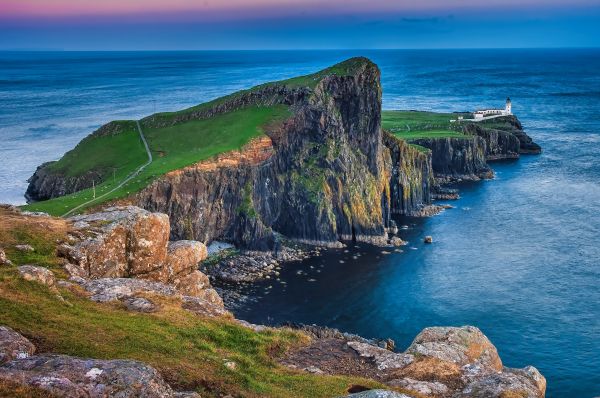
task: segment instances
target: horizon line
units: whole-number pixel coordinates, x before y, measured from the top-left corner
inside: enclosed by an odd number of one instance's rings
[[[414,51],[431,50],[533,50],[556,49],[600,49],[600,46],[546,46],[544,47],[422,47],[374,48],[257,48],[241,49],[233,48],[211,49],[143,49],[71,49],[49,48],[0,48],[0,52],[235,52],[252,52],[279,51],[283,52],[306,51],[405,51],[410,50]]]

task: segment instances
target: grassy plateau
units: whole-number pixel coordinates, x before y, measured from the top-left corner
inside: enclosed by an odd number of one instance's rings
[[[395,135],[396,137],[407,140],[413,140],[421,138],[435,138],[458,137],[465,136],[459,128],[460,127],[449,121],[457,118],[457,114],[449,113],[441,113],[414,111],[382,111],[382,127]]]

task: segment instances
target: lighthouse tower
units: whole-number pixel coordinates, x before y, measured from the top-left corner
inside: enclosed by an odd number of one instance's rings
[[[507,115],[511,115],[512,113],[512,109],[511,100],[512,99],[508,98],[506,100],[505,110],[505,114]]]

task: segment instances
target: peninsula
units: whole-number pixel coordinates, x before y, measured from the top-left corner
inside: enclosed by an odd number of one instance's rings
[[[367,58],[353,58],[314,74],[262,85],[177,112],[153,114],[141,120],[113,121],[99,128],[59,160],[41,165],[31,178],[27,194],[29,204],[20,209],[5,205],[0,211],[0,393],[16,396],[181,397],[217,396],[328,397],[544,397],[547,381],[532,365],[519,370],[505,367],[492,343],[475,327],[434,327],[423,330],[405,352],[397,352],[391,340],[372,340],[322,327],[298,325],[282,327],[249,324],[233,317],[209,279],[266,276],[286,261],[323,247],[339,247],[350,241],[386,246],[402,245],[394,219],[395,215],[428,216],[444,210],[436,201],[457,198],[458,192],[448,183],[494,177],[488,162],[541,152],[512,113],[484,119],[471,113],[451,114],[411,111],[381,111],[380,70]],[[240,250],[226,259],[217,248],[225,242]],[[247,259],[265,256],[256,269]]]

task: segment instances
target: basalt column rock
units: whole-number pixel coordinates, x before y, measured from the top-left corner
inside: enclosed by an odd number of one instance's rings
[[[430,149],[432,153],[432,164],[433,170],[437,177],[444,177],[460,179],[472,179],[489,178],[493,176],[493,172],[486,163],[486,143],[484,139],[478,136],[470,136],[465,138],[459,137],[437,138],[424,138],[411,141],[411,142]]]
[[[353,72],[345,75],[331,74],[320,78],[308,95],[293,98],[293,116],[278,126],[266,126],[266,136],[253,141],[240,151],[231,152],[166,175],[138,194],[135,202],[146,209],[167,213],[171,220],[171,238],[210,241],[217,238],[232,241],[243,247],[261,250],[277,248],[276,232],[299,241],[333,246],[341,240],[352,239],[377,243],[385,241],[385,230],[391,213],[390,188],[393,163],[401,161],[397,156],[393,161],[383,142],[380,123],[381,105],[381,91],[378,67],[366,59],[353,59]],[[413,205],[410,201],[398,206],[406,208]]]

